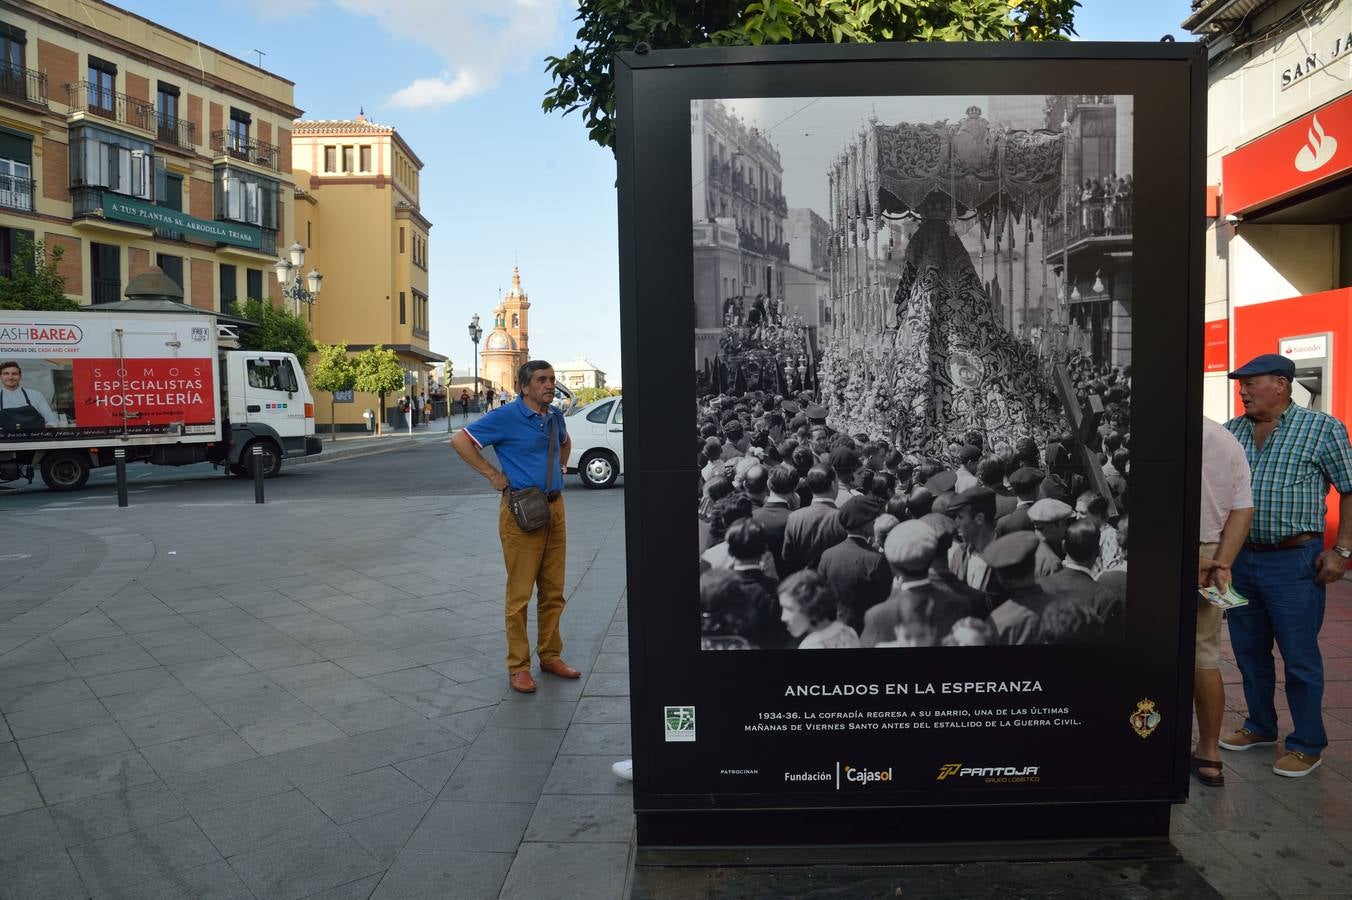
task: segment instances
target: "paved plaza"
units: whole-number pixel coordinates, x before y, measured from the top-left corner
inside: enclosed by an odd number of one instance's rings
[[[383,496],[289,497],[282,476],[264,506],[253,505],[251,484],[226,482],[190,493],[173,485],[133,493],[133,506],[119,511],[107,490],[8,504],[0,609],[0,897],[263,898],[553,897],[605,900],[630,893],[633,825],[629,785],[610,774],[610,763],[629,754],[622,491],[570,490],[566,658],[586,672],[581,682],[541,676],[538,695],[513,695],[505,679],[496,495],[393,488]],[[1276,778],[1268,750],[1226,755],[1228,785],[1219,791],[1198,787],[1174,817],[1174,840],[1188,861],[1225,897],[1352,896],[1352,584],[1333,590],[1323,639],[1329,679],[1326,701],[1332,743],[1322,768],[1304,781]],[[1095,866],[942,867],[895,877],[861,867],[748,880],[746,872],[662,880],[669,896],[895,896],[941,896],[944,885],[971,896],[1001,896],[1004,885],[1026,896],[1072,896],[1087,876],[1114,870],[1122,888],[1099,896],[1152,896],[1150,869]],[[412,449],[374,456],[367,465],[402,466]],[[1226,663],[1232,705],[1239,700],[1236,671]]]

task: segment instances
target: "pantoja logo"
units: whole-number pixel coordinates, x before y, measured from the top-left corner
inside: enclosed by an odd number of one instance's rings
[[[877,782],[891,782],[893,778],[892,769],[880,770],[871,770],[855,767],[847,764],[843,766],[845,781],[860,784],[867,784]]]
[[[1033,776],[1039,774],[1039,767],[1035,766],[1015,767],[967,767],[960,763],[950,763],[941,765],[936,780],[941,781],[953,776],[962,777],[980,777],[984,778]]]
[[[1336,139],[1325,132],[1316,115],[1312,119],[1312,124],[1308,132],[1307,142],[1296,155],[1294,165],[1300,172],[1312,172],[1318,170],[1331,161],[1337,151],[1338,143]]]

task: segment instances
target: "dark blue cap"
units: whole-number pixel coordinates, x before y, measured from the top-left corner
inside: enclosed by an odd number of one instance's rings
[[[1295,365],[1292,360],[1279,354],[1268,353],[1258,356],[1239,368],[1229,373],[1229,379],[1237,379],[1267,374],[1282,376],[1289,380],[1294,378],[1295,370]]]

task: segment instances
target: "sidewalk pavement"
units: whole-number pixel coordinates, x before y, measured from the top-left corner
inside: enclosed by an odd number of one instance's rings
[[[387,427],[382,434],[363,432],[340,432],[332,439],[327,429],[321,424],[316,426],[316,434],[323,440],[323,451],[318,456],[293,458],[286,461],[286,466],[386,452],[426,441],[444,440],[467,424],[481,417],[482,413],[473,413],[467,416],[456,414],[451,417],[449,434],[447,428],[447,420],[442,418],[416,426],[412,431]]]
[[[517,898],[624,898],[632,881],[633,820],[629,785],[610,774],[610,763],[630,754],[622,492],[570,490],[565,657],[586,673],[580,682],[541,676],[539,694],[512,694],[503,672],[502,564],[496,538],[496,495],[367,501],[357,505],[331,500],[116,508],[22,513],[10,516],[0,600],[0,897]],[[1174,814],[1174,839],[1186,858],[1226,897],[1347,896],[1352,885],[1352,583],[1332,588],[1324,636],[1330,745],[1323,767],[1303,781],[1272,776],[1269,750],[1226,755],[1226,788],[1193,786],[1191,800]],[[812,869],[757,882],[742,869],[733,894],[697,877],[669,880],[673,896],[751,896],[810,896],[829,882],[835,897],[879,887],[877,868],[836,869],[814,881]],[[1066,896],[1067,881],[1106,871],[1097,864],[1078,868],[1017,866],[1023,896]],[[907,887],[907,894],[936,896],[942,885],[985,883],[994,897],[1007,885],[988,865],[977,879],[954,880],[949,876]],[[1227,654],[1228,727],[1239,722],[1237,675]],[[1103,896],[1149,896],[1148,874]]]

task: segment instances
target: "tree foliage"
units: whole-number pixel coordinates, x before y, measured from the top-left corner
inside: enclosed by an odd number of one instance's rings
[[[381,408],[377,413],[378,431],[384,414],[386,392],[401,392],[404,386],[404,370],[395,351],[378,344],[357,354],[352,362],[355,375],[354,382],[355,389],[364,393],[378,393]]]
[[[317,348],[317,357],[309,379],[312,388],[333,393],[354,389],[356,376],[352,360],[349,356],[346,341],[330,345],[319,344]],[[336,399],[331,397],[331,438],[336,435]]]
[[[606,397],[620,396],[621,391],[617,389],[601,387],[601,388],[588,387],[579,389],[574,392],[576,407],[582,407]]]
[[[543,110],[567,114],[580,109],[591,140],[603,146],[614,148],[614,94],[611,60],[614,53],[633,50],[641,41],[653,49],[793,43],[863,43],[879,41],[1023,41],[1058,40],[1074,33],[1073,17],[1080,0],[696,0],[644,0],[578,0],[576,47],[562,57],[546,57],[546,70],[555,82],[542,101]]]
[[[22,235],[16,242],[9,268],[11,274],[0,278],[0,309],[43,311],[77,311],[81,308],[78,302],[66,297],[64,277],[59,273],[59,265],[65,249],[57,244],[48,253],[43,242]]]
[[[316,349],[308,324],[302,317],[265,300],[250,299],[243,302],[234,302],[230,310],[233,315],[247,319],[255,324],[253,328],[240,328],[239,343],[242,350],[260,350],[293,353],[304,368],[310,356]]]

